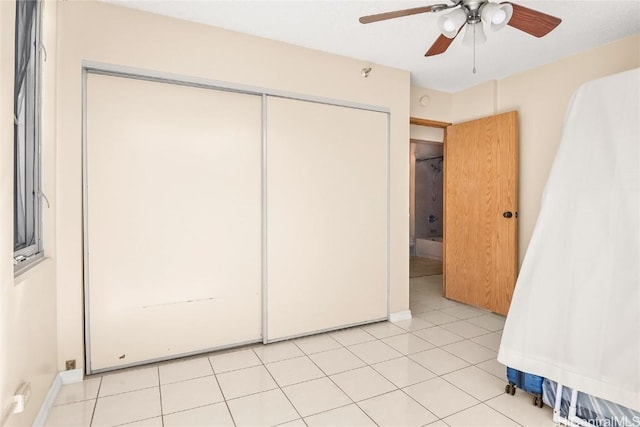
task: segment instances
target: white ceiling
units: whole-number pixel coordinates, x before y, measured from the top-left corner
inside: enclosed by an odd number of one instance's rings
[[[451,3],[444,0],[429,1],[383,0],[197,0],[105,0],[125,6],[211,25],[362,60],[364,64],[381,64],[411,71],[412,84],[447,92],[455,92],[489,80],[498,79],[557,60],[600,45],[640,32],[640,0],[605,1],[587,0],[537,0],[515,1],[519,4],[563,19],[561,25],[543,38],[538,39],[509,26],[498,32],[486,31],[488,42],[477,47],[477,74],[472,73],[474,48],[462,45],[462,33],[444,54],[427,58],[423,55],[439,34],[436,21],[439,14],[427,13],[364,25],[357,22],[360,16],[436,3]]]

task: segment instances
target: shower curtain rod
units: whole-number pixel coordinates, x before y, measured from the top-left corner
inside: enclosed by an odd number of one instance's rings
[[[433,157],[422,159],[416,159],[416,163],[417,162],[432,160],[439,159],[443,159],[443,156],[436,156],[438,157]]]

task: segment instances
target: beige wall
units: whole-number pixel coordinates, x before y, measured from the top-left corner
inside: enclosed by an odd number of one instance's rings
[[[452,111],[451,120],[455,123],[459,123],[470,120],[495,114],[497,110],[496,103],[496,96],[498,85],[498,81],[489,81],[452,95]]]
[[[64,361],[72,358],[81,359],[83,354],[81,184],[81,62],[87,60],[185,75],[386,107],[391,111],[391,287],[391,312],[408,311],[408,219],[406,208],[409,203],[408,169],[409,145],[409,72],[374,65],[368,79],[361,78],[360,71],[364,64],[359,61],[215,28],[95,2],[60,2],[59,7],[59,73],[58,77],[59,111],[58,130],[59,134],[57,186],[59,194],[58,217],[58,302],[66,308],[58,313],[58,367],[62,370]]]
[[[55,85],[55,4],[47,3],[44,12],[45,31],[43,40],[48,52],[48,60],[43,66],[43,81],[45,87],[42,94],[43,106],[42,139],[43,189],[51,204],[50,208],[43,207],[44,239],[46,259],[15,278],[13,271],[13,99],[14,30],[15,10],[13,2],[1,1],[0,6],[0,222],[0,416],[10,426],[31,425],[54,378],[56,371],[56,292],[55,231],[53,225],[55,221]],[[31,384],[31,398],[23,413],[13,415],[9,413],[13,394],[23,381]]]
[[[542,193],[561,137],[564,115],[573,92],[582,84],[593,79],[640,66],[640,35],[634,35],[547,65],[496,81],[487,82],[457,93],[439,97],[441,110],[421,110],[417,101],[423,93],[429,93],[427,89],[412,87],[411,100],[411,114],[420,117],[458,123],[495,114],[514,110],[519,112],[520,128],[520,158],[519,171],[520,185],[519,216],[519,255],[521,263],[525,253],[539,212]],[[448,107],[450,112],[449,117],[444,114]],[[413,125],[410,136],[414,137]]]
[[[447,122],[451,122],[452,108],[452,94],[431,89],[415,86],[411,86],[410,103],[410,113],[411,117],[422,118],[436,121]],[[426,105],[422,105],[420,99],[424,96],[428,97],[428,101]],[[416,128],[412,127],[412,131],[422,127],[418,126]],[[412,132],[412,138],[416,138]]]

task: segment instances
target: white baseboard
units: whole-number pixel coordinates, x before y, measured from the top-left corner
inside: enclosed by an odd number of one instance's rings
[[[55,377],[40,408],[32,425],[34,427],[44,427],[49,414],[62,385],[67,384],[75,383],[83,381],[83,369],[76,369],[74,370],[70,370],[59,372]]]
[[[406,310],[406,311],[391,313],[389,317],[389,321],[394,322],[395,322],[412,319],[412,315],[410,310]]]
[[[75,369],[69,370],[59,372],[58,374],[61,378],[63,384],[70,384],[80,382],[82,382],[84,378],[84,374],[83,369]]]

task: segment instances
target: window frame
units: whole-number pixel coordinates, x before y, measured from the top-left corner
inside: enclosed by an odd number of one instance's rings
[[[13,187],[14,197],[13,203],[14,227],[14,271],[16,275],[21,273],[43,258],[41,184],[41,91],[42,69],[41,62],[42,0],[16,0],[14,68],[14,183]],[[26,19],[20,20],[19,4],[26,1],[35,2],[32,31],[27,37],[28,43],[33,45],[33,49],[27,69],[21,90],[16,88],[19,56],[19,39],[28,28],[24,28]],[[24,162],[24,173],[19,177],[19,162]],[[18,207],[19,200],[24,199],[22,213]],[[20,228],[24,229],[24,238],[19,238]],[[21,104],[18,100],[21,94],[25,97]],[[33,92],[29,91],[28,84],[33,84]],[[25,201],[30,193],[32,200]],[[25,134],[20,142],[19,134]],[[22,227],[18,223],[22,217]],[[32,158],[31,166],[27,163]],[[33,141],[29,140],[31,132]]]

